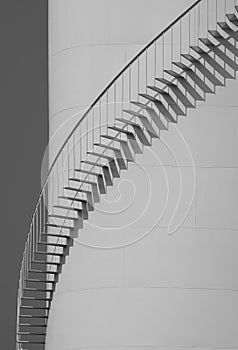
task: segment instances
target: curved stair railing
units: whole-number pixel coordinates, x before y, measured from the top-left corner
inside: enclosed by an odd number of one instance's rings
[[[50,169],[35,208],[25,246],[20,274],[17,304],[17,325],[16,350],[44,349],[47,321],[53,296],[60,273],[79,230],[83,228],[83,221],[88,219],[90,211],[94,211],[94,206],[107,191],[107,186],[112,186],[114,178],[120,177],[120,172],[127,169],[128,163],[134,161],[136,154],[143,152],[143,148],[152,145],[153,138],[159,138],[162,132],[167,130],[170,123],[177,123],[180,116],[185,116],[189,108],[196,108],[196,101],[204,101],[207,93],[214,94],[217,86],[225,86],[226,79],[235,79],[238,68],[236,61],[238,54],[238,8],[234,0],[198,0],[139,52],[111,82],[89,108],[73,129],[60,149]]]

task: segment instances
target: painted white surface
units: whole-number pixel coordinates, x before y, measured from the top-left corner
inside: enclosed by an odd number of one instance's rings
[[[82,350],[111,349],[124,350],[173,349],[178,347],[182,350],[193,347],[198,349],[225,348],[238,348],[238,280],[237,276],[238,266],[237,244],[238,238],[237,200],[238,196],[238,162],[237,151],[238,130],[237,81],[229,81],[226,88],[218,88],[215,96],[208,96],[206,103],[199,103],[197,109],[188,113],[188,117],[181,118],[178,127],[188,144],[194,159],[196,174],[196,190],[188,215],[177,231],[170,235],[167,229],[179,195],[179,171],[173,158],[166,147],[170,147],[180,164],[183,179],[182,204],[176,218],[183,214],[192,189],[193,170],[190,158],[185,146],[174,127],[162,134],[162,141],[155,141],[152,148],[147,148],[142,156],[137,156],[137,164],[130,164],[129,170],[122,173],[122,181],[116,180],[115,185],[102,200],[80,234],[78,242],[102,246],[121,244],[135,240],[150,230],[144,239],[121,249],[92,249],[76,243],[68,258],[55,293],[48,325],[46,350]],[[51,89],[50,94],[50,134],[80,106],[90,103],[119,69],[123,66],[133,52],[148,41],[172,19],[191,3],[190,1],[112,1],[50,0],[50,19],[51,23],[50,50]],[[53,146],[52,155],[69,131],[64,127],[61,134]],[[168,194],[165,174],[169,185]],[[138,218],[145,208],[144,216]],[[168,203],[164,212],[167,195]]]
[[[162,0],[128,0],[49,0],[49,92],[50,96],[49,107],[50,118],[49,123],[50,138],[58,130],[50,148],[50,159],[51,161],[74,125],[88,106],[92,103],[104,88],[123,67],[141,48],[163,29],[191,4],[191,0],[166,1],[166,7]],[[63,122],[64,126],[58,131]]]

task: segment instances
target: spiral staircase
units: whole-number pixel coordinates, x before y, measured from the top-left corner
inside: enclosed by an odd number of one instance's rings
[[[84,220],[90,220],[90,213],[100,201],[102,195],[106,195],[108,186],[113,186],[113,178],[119,178],[122,171],[126,171],[130,162],[134,161],[137,154],[143,153],[144,147],[152,146],[153,138],[160,138],[169,128],[169,123],[179,123],[179,116],[186,116],[190,108],[197,108],[197,101],[205,101],[207,94],[216,94],[216,87],[225,87],[227,79],[235,79],[238,66],[236,59],[238,55],[238,7],[234,1],[201,0],[196,2],[156,37],[119,73],[94,102],[78,122],[59,151],[49,171],[34,211],[23,255],[18,292],[17,317],[16,350],[44,349],[48,317],[57,283],[70,250],[83,227]]]

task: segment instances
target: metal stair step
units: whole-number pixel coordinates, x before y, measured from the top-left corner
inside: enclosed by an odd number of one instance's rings
[[[38,325],[40,324],[35,324],[23,323],[19,323],[19,326],[22,327],[34,327],[38,328],[38,327],[42,328],[46,328],[48,326],[46,324]]]
[[[233,45],[216,30],[209,30],[209,32],[215,39],[216,40],[227,49],[236,56],[238,56],[238,49]]]
[[[32,279],[28,278],[24,280],[27,282],[40,283],[55,283],[55,281],[44,279],[46,280],[36,279]]]
[[[183,63],[181,62],[172,62],[173,64],[184,71],[194,82],[204,93],[214,93],[212,89],[197,75],[194,71]]]
[[[238,69],[238,65],[229,57],[223,52],[214,44],[208,39],[206,38],[200,38],[199,40],[205,45],[212,51],[221,59],[223,60],[225,64],[229,65],[233,70],[237,71]]]
[[[94,166],[101,167],[103,172],[103,177],[104,175],[105,182],[107,186],[112,186],[113,184],[112,178],[110,172],[109,167],[107,165],[94,162],[88,161],[89,160],[85,161],[82,161],[82,163]]]
[[[39,251],[35,251],[35,254],[45,255],[58,256],[62,256],[65,254],[63,253],[57,253],[48,251],[48,252]]]
[[[94,144],[96,147],[100,147],[104,149],[112,150],[114,152],[116,160],[120,169],[122,170],[126,170],[127,169],[127,165],[123,157],[122,153],[120,149],[115,147],[103,144],[98,143],[94,143]]]
[[[84,199],[77,198],[68,196],[62,196],[64,195],[60,196],[57,198],[68,200],[79,202],[83,203],[87,203],[88,202]],[[70,226],[66,227],[65,226],[62,228],[73,229],[73,227],[68,227]]]
[[[128,114],[138,118],[151,137],[155,138],[159,138],[159,136],[158,134],[152,125],[147,118],[143,115],[139,113],[132,110],[124,109],[123,108],[123,112],[127,113]],[[126,121],[124,122],[129,124],[133,122],[126,120],[125,120]]]
[[[69,186],[65,187],[64,188],[64,189],[76,192],[77,193],[82,193],[86,195],[87,199],[87,203],[88,211],[93,211],[94,209],[94,201],[93,196],[91,191],[87,190],[80,189]],[[83,223],[81,220],[81,225],[78,226],[78,228],[83,228]]]
[[[222,82],[210,71],[198,60],[193,56],[190,54],[182,54],[181,56],[183,57],[193,64],[195,67],[196,68],[215,86],[224,86],[224,83]]]
[[[94,186],[94,185],[97,186],[96,182],[94,182],[87,180],[75,178],[69,178],[69,180],[77,181],[78,182],[91,185]]]
[[[161,89],[156,86],[146,86],[150,89],[155,92],[160,94],[177,116],[178,115],[185,116],[186,114],[179,106],[169,93]]]
[[[107,155],[95,152],[86,152],[90,155],[100,158],[104,158],[108,160],[108,163],[111,170],[111,172],[114,178],[118,178],[120,177],[120,173],[119,172],[114,158],[110,156],[107,156]]]
[[[168,80],[164,78],[154,78],[158,81],[168,86],[171,90],[177,97],[186,108],[195,108],[195,107],[186,96],[182,92],[178,87],[177,85]]]
[[[198,46],[190,46],[190,48],[196,52],[198,54],[212,67],[221,75],[225,78],[233,79],[233,76],[229,73],[215,60],[207,53],[201,48]]]
[[[102,138],[105,138],[110,140],[113,141],[120,143],[123,151],[128,162],[134,162],[134,157],[132,153],[128,144],[128,141],[124,140],[121,139],[110,135],[101,135]]]
[[[107,186],[112,186],[113,184],[111,174],[108,166],[107,165],[94,162],[90,161],[82,161],[82,163],[83,163],[95,166],[101,167],[103,171],[105,181]]]
[[[202,97],[190,83],[180,74],[176,72],[171,69],[172,70],[164,70],[164,72],[172,76],[176,79],[192,97],[194,100],[203,101],[204,101],[204,97]]]
[[[151,108],[151,110],[147,109],[145,109],[149,112],[148,113],[155,124],[158,128],[160,130],[167,130],[167,128],[163,122],[160,117],[154,110],[154,109]],[[137,106],[141,105],[141,103],[139,102],[133,101],[131,102]],[[142,105],[144,105],[143,103]]]
[[[95,156],[101,158],[99,157],[104,158],[108,160],[114,160],[114,159],[112,156],[108,156],[108,155],[95,152],[91,151],[88,151],[87,154]]]
[[[74,221],[79,219],[75,217],[61,215],[57,214],[51,214],[47,216],[51,218],[56,218],[68,220],[71,220]]]
[[[76,211],[76,212],[81,214],[82,213],[82,209],[76,208],[77,207],[72,207],[64,205],[56,205],[53,207],[60,209],[64,209],[69,210]],[[68,237],[67,235],[66,237]]]
[[[101,173],[94,172],[90,170],[80,169],[75,169],[75,171],[82,173],[89,174],[87,175],[92,175],[97,177],[98,187],[100,193],[102,194],[106,194],[106,188],[104,183],[103,176]]]
[[[38,336],[44,336],[47,334],[45,333],[40,333],[26,332],[17,332],[18,335],[23,335]]]
[[[34,310],[32,309],[41,310],[48,310],[51,308],[47,307],[41,307],[31,306],[27,306],[21,305],[20,308],[25,309],[30,309]]]
[[[238,38],[238,32],[233,31],[230,27],[226,22],[219,22],[217,23],[220,28],[227,34],[232,38],[236,40],[237,42]]]
[[[139,145],[133,132],[127,130],[122,128],[120,128],[116,126],[109,126],[108,129],[118,132],[126,134],[127,137],[130,144],[132,148],[135,153],[142,154],[142,151]]]
[[[49,223],[49,222],[44,225],[47,227],[54,227],[58,228],[57,227],[71,230],[72,229],[75,227],[71,226],[59,224]],[[64,198],[64,197],[65,196],[59,196],[59,198]],[[67,198],[69,197],[65,197],[66,198]]]
[[[120,175],[117,168],[116,163],[114,158],[105,154],[94,152],[86,152],[90,155],[95,157],[107,159],[109,164],[109,166],[111,170],[113,177],[120,177]]]
[[[148,94],[138,94],[142,97],[153,102],[161,114],[165,117],[167,121],[172,123],[176,123],[176,119],[172,116],[168,109],[166,108],[162,102]]]
[[[235,14],[233,13],[231,14],[227,14],[226,16],[227,18],[232,24],[237,26],[238,28],[238,20]]]
[[[52,237],[61,238],[70,239],[72,238],[68,235],[62,234],[57,234],[49,232],[43,232],[42,235],[48,237]],[[80,210],[81,212],[81,209]]]
[[[67,246],[67,243],[65,244],[54,242],[56,243],[48,242],[39,242],[36,244],[40,244],[46,246],[50,246],[61,247],[63,248]]]
[[[29,344],[36,344],[45,345],[45,342],[40,341],[36,342],[38,341],[26,340],[22,340],[18,341],[17,339],[17,343],[24,344],[24,343]]]
[[[98,176],[102,174],[100,173],[94,172],[89,170],[81,169],[75,169],[75,171],[82,173],[84,173],[89,175]]]
[[[42,316],[36,315],[23,315],[19,314],[19,317],[26,318],[42,319],[48,319],[48,316],[46,315]]]
[[[92,193],[94,198],[95,203],[100,202],[100,196],[97,183],[95,182],[90,181],[88,180],[84,180],[76,178],[69,178],[69,180],[74,181],[75,181],[79,182],[83,184],[87,184],[91,185],[92,189]]]
[[[22,300],[26,300],[37,301],[51,301],[51,299],[49,298],[42,298],[30,297],[26,297],[25,296],[21,297]]]
[[[132,125],[131,126],[136,134],[141,143],[145,146],[151,146],[151,144],[147,138],[140,125],[137,124],[132,122],[128,122],[128,121],[122,118],[117,118],[115,119],[121,123],[128,125]]]
[[[91,194],[92,196],[92,192],[89,190],[78,188],[77,188],[70,186],[65,186],[64,189],[72,191],[86,194]],[[75,178],[71,178],[68,180],[75,181],[80,180],[80,179]],[[77,181],[79,182],[81,181]],[[77,220],[76,218],[75,220]]]
[[[49,261],[44,261],[34,260],[30,262],[32,262],[32,263],[44,265],[56,265],[54,266],[62,265],[61,262],[57,262],[53,261],[55,262]]]

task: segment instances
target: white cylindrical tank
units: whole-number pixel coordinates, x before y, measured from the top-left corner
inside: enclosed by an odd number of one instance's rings
[[[238,143],[237,92],[238,82],[234,80],[228,82],[226,87],[217,89],[216,94],[208,96],[207,100],[198,104],[196,109],[189,111],[188,116],[181,118],[178,127],[174,126],[159,140],[154,141],[121,176],[96,207],[72,248],[59,280],[51,308],[46,337],[46,350],[121,350],[132,349],[137,350],[187,348],[209,349],[220,348],[238,348],[238,277],[238,256],[237,252],[238,240],[238,159],[237,155]],[[81,114],[125,64],[148,42],[191,4],[191,0],[49,0],[49,56],[50,108],[50,154],[51,160]],[[171,231],[171,221],[176,223]]]

